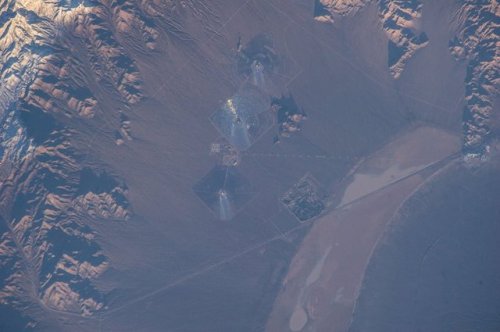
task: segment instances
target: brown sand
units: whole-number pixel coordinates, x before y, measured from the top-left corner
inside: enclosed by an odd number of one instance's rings
[[[347,331],[362,282],[365,270],[377,242],[401,205],[432,173],[428,171],[430,166],[459,150],[459,139],[438,129],[427,127],[420,127],[400,137],[386,146],[364,162],[353,174],[353,181],[348,185],[341,205],[317,221],[303,242],[292,262],[267,324],[266,331]]]

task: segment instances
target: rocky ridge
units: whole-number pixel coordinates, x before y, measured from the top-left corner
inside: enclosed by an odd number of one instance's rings
[[[458,27],[457,35],[449,42],[450,51],[458,61],[467,61],[467,71],[465,81],[465,101],[466,105],[464,111],[464,150],[466,159],[474,159],[486,157],[489,149],[489,143],[491,131],[491,120],[494,109],[494,99],[500,91],[500,53],[499,49],[500,39],[499,33],[500,23],[500,7],[498,1],[481,1],[467,0],[455,14],[455,22]]]
[[[134,61],[128,54],[118,39],[140,38],[143,46],[149,49],[154,48],[158,33],[152,20],[148,18],[146,12],[155,13],[155,5],[145,1],[140,4],[130,1],[90,1],[70,2],[54,0],[41,2],[3,0],[0,4],[0,46],[2,61],[0,76],[3,83],[0,97],[4,103],[14,92],[18,84],[24,81],[21,77],[27,72],[35,71],[34,79],[28,92],[31,102],[45,110],[64,112],[90,118],[94,115],[97,102],[94,91],[88,88],[94,82],[112,85],[123,99],[132,104],[141,100],[142,96],[140,75]],[[81,72],[89,63],[92,73]]]
[[[400,0],[379,0],[378,4],[380,20],[388,39],[388,65],[391,76],[396,79],[400,77],[408,60],[420,49],[426,46],[428,42],[428,38],[424,32],[419,31],[418,24],[421,16],[422,4],[417,0],[410,1]],[[316,19],[323,22],[332,22],[338,17],[355,15],[357,12],[368,4],[371,0],[318,0],[316,7]]]
[[[169,1],[73,1],[53,0],[38,2],[27,0],[0,0],[0,221],[1,225],[0,246],[0,272],[3,277],[0,286],[0,303],[20,309],[32,305],[42,310],[67,312],[88,317],[106,306],[106,294],[95,287],[94,281],[109,268],[109,260],[97,242],[93,223],[111,220],[126,221],[133,214],[127,199],[127,187],[111,175],[83,165],[84,156],[72,145],[73,130],[68,120],[74,117],[84,120],[98,116],[100,110],[101,86],[112,87],[106,90],[121,99],[124,105],[133,105],[143,98],[140,73],[133,59],[127,52],[128,48],[151,50],[156,47],[159,34],[152,18],[158,16],[171,5]],[[125,115],[120,115],[120,133],[129,140],[130,122]]]
[[[104,296],[92,285],[92,281],[106,270],[109,264],[100,247],[95,241],[95,234],[88,222],[110,219],[127,220],[131,213],[126,197],[126,188],[107,175],[95,175],[92,170],[79,166],[79,157],[72,148],[65,132],[54,130],[42,144],[35,145],[30,153],[24,156],[1,183],[0,191],[1,211],[9,230],[4,236],[2,255],[6,261],[15,260],[11,256],[17,253],[24,263],[23,269],[12,269],[12,274],[2,291],[2,301],[7,301],[8,297],[33,298],[47,308],[89,315],[104,306]],[[22,280],[28,276],[30,286],[26,290],[26,283]]]

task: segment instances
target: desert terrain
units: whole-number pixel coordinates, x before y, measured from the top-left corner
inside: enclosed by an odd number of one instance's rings
[[[345,190],[338,204],[323,216],[316,220],[299,248],[290,265],[290,269],[283,282],[282,290],[276,301],[267,326],[267,331],[324,331],[328,329],[335,331],[347,331],[350,323],[367,265],[380,238],[397,213],[402,204],[432,175],[456,160],[460,145],[459,138],[434,128],[426,127],[418,127],[393,141],[369,157],[354,169],[346,182]],[[429,149],[429,144],[434,144],[433,149]]]
[[[455,166],[466,178],[496,162],[494,144],[498,138],[496,78],[498,64],[494,50],[495,30],[491,19],[496,7],[476,2],[435,1],[249,0],[60,1],[0,0],[0,41],[1,61],[0,105],[0,329],[38,331],[281,331],[366,330],[364,323],[379,313],[367,310],[374,291],[385,277],[370,262],[385,261],[386,230],[403,223],[402,208],[428,209],[412,203],[421,191]],[[496,214],[494,207],[488,206],[485,228]],[[433,205],[428,218],[437,220],[438,206]]]

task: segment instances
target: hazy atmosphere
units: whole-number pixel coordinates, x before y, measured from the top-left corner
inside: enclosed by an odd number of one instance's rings
[[[53,0],[0,0],[0,331],[44,331],[323,332],[471,332],[500,332],[500,53],[500,5],[495,0]]]

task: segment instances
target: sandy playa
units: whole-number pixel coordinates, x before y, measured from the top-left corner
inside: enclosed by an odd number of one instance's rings
[[[365,161],[353,172],[340,203],[335,209],[317,221],[305,239],[293,260],[267,324],[267,331],[347,331],[367,264],[378,240],[403,202],[431,175],[444,165],[432,165],[459,150],[459,139],[439,129],[427,127],[420,127],[388,144]]]

